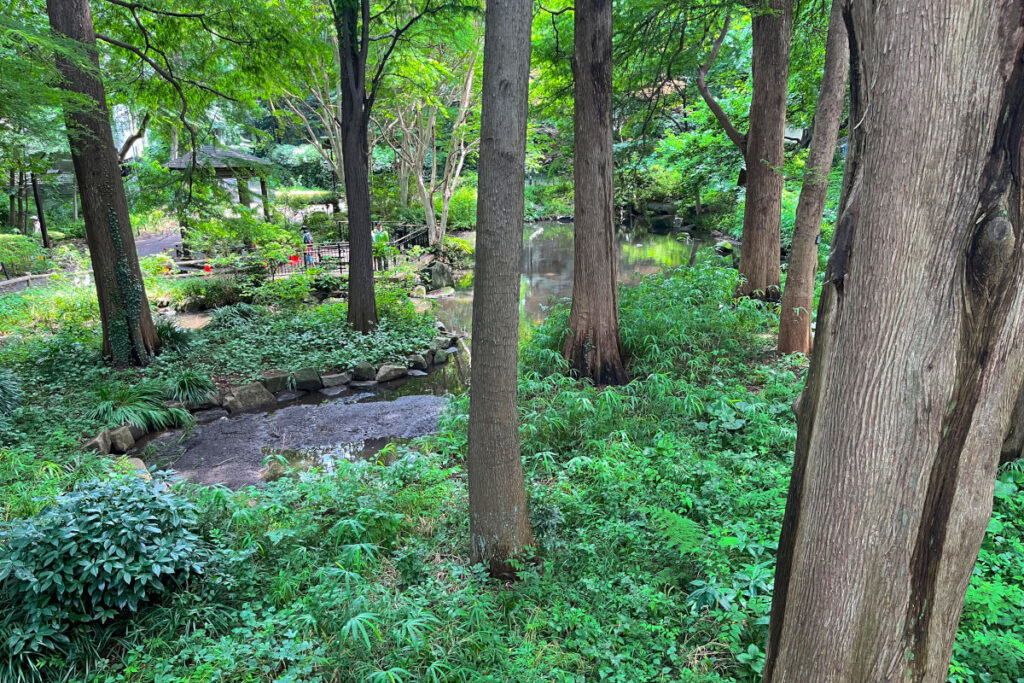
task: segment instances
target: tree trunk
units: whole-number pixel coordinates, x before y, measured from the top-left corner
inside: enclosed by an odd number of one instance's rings
[[[573,292],[568,334],[562,351],[574,372],[601,385],[628,383],[628,376],[622,360],[618,326],[613,188],[612,67],[612,0],[577,0],[574,16],[575,145],[574,162],[575,207]]]
[[[486,8],[477,241],[473,311],[474,355],[474,377],[470,392],[469,439],[467,461],[470,505],[471,562],[487,564],[493,577],[513,577],[511,561],[533,543],[523,477],[518,429],[517,380],[519,301],[525,181],[525,154],[533,0],[490,0]]]
[[[179,132],[177,126],[172,124],[170,131],[170,159],[176,159],[179,155]]]
[[[88,0],[46,0],[47,11],[53,32],[80,43],[91,61],[92,71],[85,71],[72,61],[58,56],[57,64],[64,78],[63,87],[90,105],[65,110],[65,118],[75,173],[81,193],[86,232],[97,290],[103,334],[103,354],[119,365],[146,365],[157,350],[159,342],[150,312],[131,229],[127,202],[117,160],[103,85],[96,75],[99,71],[95,37]]]
[[[770,0],[768,9],[755,15],[752,24],[753,58],[753,92],[749,116],[750,126],[746,139],[747,186],[739,273],[743,278],[740,293],[776,301],[780,298],[781,198],[783,186],[784,136],[788,87],[789,58],[793,0]]]
[[[806,387],[798,405],[798,441],[779,549],[764,681],[900,681],[945,682],[964,596],[989,517],[1000,450],[1024,371],[1024,242],[1021,238],[1021,153],[1024,124],[1023,0],[890,0],[883,4],[843,1],[851,49],[851,135],[846,187],[818,311],[818,327]]]
[[[17,229],[16,193],[16,174],[13,168],[9,172],[9,224],[12,229]]]
[[[79,218],[79,192],[76,178],[72,178],[72,191],[73,213],[73,221],[77,222]]]
[[[260,190],[264,219],[265,222],[271,222],[271,217],[270,200],[266,178],[262,176],[259,178],[260,184]]]
[[[21,169],[18,176],[17,211],[17,217],[16,228],[22,235],[27,235],[26,225],[27,221],[27,199],[25,173]]]
[[[811,333],[811,314],[818,261],[818,240],[828,187],[828,180],[835,154],[838,133],[844,105],[849,58],[849,45],[839,0],[834,0],[827,37],[823,78],[813,124],[813,134],[796,216],[790,259],[780,313],[779,352],[810,354],[812,340]]]
[[[369,103],[366,94],[366,51],[358,49],[360,41],[357,36],[361,11],[363,24],[369,20],[368,0],[360,2],[339,3],[335,17],[335,25],[341,44],[340,53],[342,64],[342,117],[341,124],[344,177],[348,213],[350,246],[349,265],[348,322],[354,329],[366,333],[376,328],[378,321],[374,287],[372,234],[369,180],[369,152],[368,141]]]
[[[417,189],[424,211],[424,215],[428,238],[428,244],[432,246],[436,245],[440,240],[441,235],[439,232],[437,218],[434,211],[432,194],[426,184],[421,177],[417,177],[416,182]]]
[[[398,155],[399,159],[398,180],[399,178],[399,200],[402,207],[409,208],[409,189],[411,173],[411,169],[409,163],[404,160],[404,155]]]
[[[246,176],[236,176],[236,183],[239,205],[247,209],[251,208],[251,192],[249,186],[249,178]]]
[[[52,246],[49,239],[42,196],[36,175],[33,171],[31,174],[31,181],[33,192],[40,228],[43,246],[48,249]]]

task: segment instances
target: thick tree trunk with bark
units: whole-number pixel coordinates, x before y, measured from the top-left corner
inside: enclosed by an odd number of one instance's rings
[[[741,293],[778,301],[780,293],[781,243],[781,198],[783,186],[784,136],[788,87],[789,59],[793,0],[769,0],[767,9],[754,16],[752,24],[753,62],[752,68],[753,80],[749,130],[746,139],[747,184],[740,264],[742,278]]]
[[[474,355],[467,456],[470,506],[471,561],[487,563],[493,576],[510,577],[514,574],[510,561],[533,543],[522,471],[518,425],[517,382],[519,302],[525,179],[525,154],[533,0],[489,0],[486,9],[483,92],[479,173],[478,229],[473,310]]]
[[[838,133],[842,116],[849,65],[849,45],[840,0],[834,0],[826,43],[824,73],[813,123],[813,135],[805,169],[805,175],[797,209],[790,259],[780,313],[779,352],[810,354],[812,341],[811,328],[811,314],[818,261],[818,240],[828,187],[828,180],[835,154]]]
[[[31,181],[33,192],[40,228],[43,246],[47,249],[51,247],[50,241],[47,228],[43,200],[38,181],[34,171],[31,175]]]
[[[348,322],[355,329],[364,333],[375,329],[378,323],[373,272],[372,236],[370,201],[368,128],[371,103],[367,98],[366,81],[366,63],[369,46],[368,23],[370,19],[368,0],[338,3],[335,15],[335,25],[340,41],[340,59],[342,63],[342,108],[341,126],[344,179],[348,214],[350,251],[349,255]]]
[[[93,71],[88,72],[64,58],[58,56],[58,66],[64,79],[63,87],[90,104],[86,107],[65,110],[65,117],[75,174],[81,194],[86,233],[98,296],[103,334],[103,354],[119,365],[146,365],[158,348],[159,342],[151,316],[130,224],[128,207],[113,140],[103,85],[96,75],[99,70],[95,37],[88,0],[46,0],[47,11],[53,31],[80,43],[91,60]]]
[[[580,377],[588,377],[598,385],[623,384],[629,380],[622,359],[618,322],[614,227],[613,177],[612,78],[612,0],[577,0],[574,16],[575,145],[574,164],[575,207],[573,292],[568,334],[562,350],[571,367]]]
[[[818,313],[818,328],[806,387],[798,405],[798,442],[779,550],[764,680],[768,683],[798,681],[945,681],[964,596],[989,517],[997,465],[1024,368],[1024,262],[1021,232],[1021,157],[1024,126],[1023,0],[889,0],[885,3],[843,2],[851,48],[851,138],[846,187]]]

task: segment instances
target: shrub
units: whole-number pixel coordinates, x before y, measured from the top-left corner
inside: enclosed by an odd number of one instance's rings
[[[454,228],[473,229],[476,224],[477,190],[476,185],[464,182],[456,188],[449,205],[448,228]],[[439,217],[441,210],[441,202],[438,198],[436,210]]]
[[[218,328],[231,327],[241,325],[247,325],[255,321],[266,317],[267,312],[264,308],[245,303],[241,303],[230,306],[225,306],[214,311],[212,315],[211,326]]]
[[[307,273],[298,273],[288,277],[265,282],[251,291],[253,300],[256,304],[269,305],[275,305],[287,309],[299,308],[309,293],[313,283],[313,277]]]
[[[33,238],[18,234],[0,234],[0,263],[4,264],[9,275],[13,276],[17,274],[45,272],[49,266],[46,253],[39,241]]]
[[[187,406],[198,406],[208,402],[217,395],[217,386],[209,376],[187,367],[170,380],[168,387],[168,393],[170,398]]]
[[[178,326],[174,320],[166,317],[161,316],[156,319],[155,327],[162,346],[168,349],[179,351],[186,349],[191,343],[193,333],[189,330]]]
[[[150,431],[187,424],[191,421],[191,416],[187,411],[180,408],[171,408],[163,404],[165,392],[164,387],[154,382],[138,382],[134,386],[119,382],[109,382],[100,385],[95,393],[97,403],[87,417],[109,427],[115,427],[126,424],[132,424]]]
[[[237,280],[232,277],[202,277],[186,279],[177,290],[176,297],[179,304],[185,304],[189,307],[195,307],[199,309],[209,309],[238,304],[242,297],[242,292]]]
[[[20,406],[23,396],[20,380],[12,370],[5,368],[0,368],[0,419],[12,413],[16,408]]]
[[[91,483],[61,498],[37,516],[0,526],[0,639],[11,653],[0,661],[0,679],[6,681],[50,679],[79,657],[95,656],[121,623],[121,618],[180,585],[192,574],[202,573],[210,555],[195,532],[198,522],[190,502],[165,490],[167,482],[158,481],[156,486],[134,477]]]

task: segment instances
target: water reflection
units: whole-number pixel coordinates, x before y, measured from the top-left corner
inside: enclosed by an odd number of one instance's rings
[[[572,295],[574,255],[573,225],[558,223],[528,224],[524,231],[523,261],[520,304],[522,323],[534,324],[543,320],[557,301]],[[694,244],[686,235],[621,234],[616,237],[619,251],[617,279],[620,284],[635,284],[644,276],[686,263],[690,260]],[[470,333],[472,313],[472,287],[457,290],[456,296],[435,301],[435,315],[453,331]]]

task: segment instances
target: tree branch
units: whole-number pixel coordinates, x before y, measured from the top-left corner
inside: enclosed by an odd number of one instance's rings
[[[714,42],[708,62],[699,66],[697,73],[697,84],[698,90],[729,138],[745,156],[746,152],[746,136],[737,129],[728,116],[707,88],[706,77],[709,70],[719,53],[729,28],[731,18],[728,14],[723,23],[722,30]]]
[[[137,131],[130,135],[124,142],[118,153],[118,157],[119,163],[124,163],[126,156],[131,149],[135,142],[139,140],[145,134],[146,128],[150,119],[150,113],[146,112]]]

